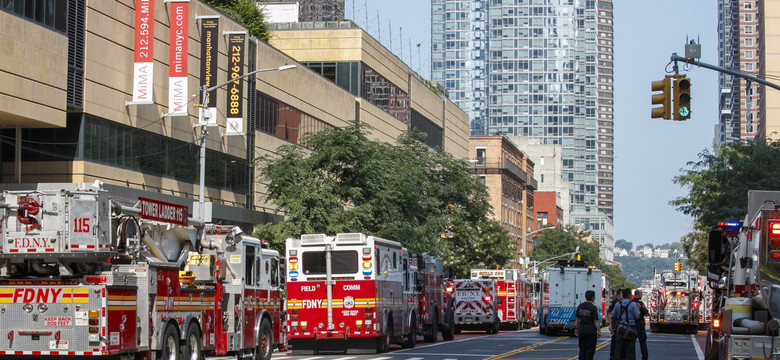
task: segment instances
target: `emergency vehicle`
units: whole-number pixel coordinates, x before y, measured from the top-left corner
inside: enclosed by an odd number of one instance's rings
[[[362,352],[369,350],[380,353],[388,351],[390,344],[400,344],[407,348],[415,346],[418,326],[416,313],[420,295],[415,283],[417,269],[411,264],[408,252],[398,242],[358,233],[341,233],[334,236],[322,234],[307,234],[298,239],[286,239],[287,271],[287,304],[288,342],[294,354],[312,354],[329,351]]]
[[[283,346],[278,252],[263,248],[259,240],[244,236],[238,227],[209,225],[188,217],[188,207],[141,197],[133,206],[122,205],[105,191],[83,184],[40,184],[26,191],[3,191],[0,197],[0,326],[6,333],[6,341],[0,342],[0,354],[32,359],[70,356],[148,359],[200,359],[207,355],[229,356],[269,360],[274,345]]]
[[[493,279],[496,289],[498,315],[502,328],[513,330],[521,329],[524,316],[524,308],[520,306],[521,301],[521,296],[519,291],[521,286],[519,275],[520,271],[513,269],[471,269],[471,279]]]
[[[417,312],[418,320],[418,333],[423,336],[426,342],[437,342],[438,331],[441,331],[443,340],[453,340],[454,336],[453,297],[446,289],[449,279],[444,277],[444,267],[443,258],[426,253],[414,254],[412,258],[413,262],[412,266],[417,268],[419,275],[419,300]]]
[[[518,308],[523,309],[520,321],[522,328],[528,329],[535,325],[535,312],[536,306],[533,300],[533,279],[524,272],[519,274],[520,279],[518,283]]]
[[[609,316],[606,316],[612,297],[611,285],[609,276],[607,274],[601,273],[601,300],[600,304],[596,302],[596,306],[601,308],[601,314],[605,316],[603,316],[601,316],[601,327],[609,326]]]
[[[649,329],[653,332],[659,331],[682,330],[693,334],[698,331],[699,310],[700,306],[698,288],[698,272],[693,270],[686,271],[664,270],[657,278],[654,288],[655,298],[650,302],[649,319]]]
[[[706,275],[700,275],[698,281],[700,308],[698,316],[699,330],[707,329],[712,320],[713,296],[713,290],[708,285]]]
[[[543,334],[554,335],[560,331],[574,331],[575,327],[576,309],[585,299],[585,291],[592,290],[595,294],[594,304],[602,304],[602,275],[601,270],[586,266],[582,261],[559,261],[557,265],[548,267],[540,272],[540,304],[538,308],[540,321],[539,332]],[[603,315],[601,307],[597,306],[600,320]]]
[[[708,247],[708,282],[714,293],[712,322],[706,340],[705,359],[775,359],[780,352],[780,296],[778,292],[780,285],[780,218],[780,191],[758,191],[750,190],[748,194],[748,213],[742,221],[731,221],[720,224],[710,232]]]
[[[455,329],[455,333],[459,333],[463,330],[484,330],[489,334],[494,334],[499,332],[501,323],[498,314],[497,292],[494,280],[490,279],[455,279],[453,282]]]

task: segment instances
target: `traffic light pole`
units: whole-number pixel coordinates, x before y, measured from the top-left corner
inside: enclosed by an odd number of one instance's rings
[[[773,88],[780,91],[780,85],[775,84],[754,76],[743,73],[722,67],[705,63],[695,59],[691,59],[683,57],[677,55],[677,53],[673,53],[670,58],[671,61],[675,62],[675,69],[677,61],[684,62],[690,64],[724,73],[743,78],[749,81],[760,83]]]

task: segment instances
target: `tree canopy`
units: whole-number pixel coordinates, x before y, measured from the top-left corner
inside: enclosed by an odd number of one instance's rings
[[[714,152],[705,149],[699,155],[699,160],[688,162],[689,169],[681,171],[681,175],[676,176],[673,181],[688,189],[687,195],[669,202],[679,211],[694,218],[695,224],[693,231],[681,239],[682,245],[689,257],[688,265],[700,270],[704,269],[706,259],[707,231],[719,222],[723,221],[743,218],[747,212],[747,190],[780,190],[780,140],[767,143],[739,142],[726,143]]]
[[[270,39],[270,31],[268,26],[265,22],[265,16],[252,0],[204,0],[207,4],[215,8],[227,16],[240,23],[247,28],[250,36],[256,37],[266,42]]]
[[[433,150],[422,143],[422,134],[406,133],[394,144],[370,140],[367,135],[371,128],[361,123],[338,129],[330,129],[304,136],[300,146],[290,144],[280,146],[275,153],[256,159],[261,181],[267,186],[267,197],[286,218],[283,222],[257,226],[255,236],[266,238],[277,249],[284,248],[284,239],[311,233],[333,234],[347,232],[360,232],[400,242],[412,252],[430,252],[440,255],[462,275],[475,266],[502,266],[515,256],[515,245],[497,221],[488,218],[492,211],[485,186],[474,177],[468,163],[438,149]]]
[[[541,232],[536,236],[534,243],[534,248],[530,257],[532,261],[545,262],[541,268],[556,264],[556,260],[545,261],[555,257],[570,253],[575,252],[578,246],[581,258],[586,264],[595,266],[610,277],[611,285],[613,289],[631,288],[636,288],[637,285],[627,281],[620,269],[612,265],[608,265],[601,260],[599,246],[585,240],[591,233],[579,230],[574,226],[568,226],[565,228],[557,228],[551,227],[550,230]],[[574,257],[560,257],[559,260],[570,260]]]
[[[629,251],[633,249],[633,243],[628,241],[624,239],[619,239],[614,242],[614,247],[616,248],[620,248]]]

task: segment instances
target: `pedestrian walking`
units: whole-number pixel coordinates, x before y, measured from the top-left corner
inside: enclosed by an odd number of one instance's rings
[[[588,289],[585,293],[585,301],[578,306],[576,313],[575,330],[575,334],[578,338],[579,344],[579,360],[593,360],[598,337],[600,337],[600,320],[598,314],[598,310],[593,303],[595,299],[595,292]]]
[[[645,326],[645,318],[648,314],[648,310],[645,305],[641,300],[643,295],[641,290],[638,289],[634,291],[634,297],[632,301],[637,304],[640,313],[640,317],[636,321],[636,327],[638,334],[637,339],[640,346],[641,360],[648,360],[647,337]]]
[[[616,305],[612,312],[613,320],[617,323],[616,326],[623,324],[633,328],[636,324],[636,320],[640,317],[640,313],[637,304],[631,300],[631,289],[622,289],[622,299],[620,303]],[[624,338],[616,328],[615,335],[612,337],[615,341],[615,348],[611,360],[636,360],[636,337],[630,338]]]

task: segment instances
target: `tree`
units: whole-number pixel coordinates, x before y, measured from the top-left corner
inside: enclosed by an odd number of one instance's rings
[[[265,16],[252,0],[204,0],[208,5],[212,6],[227,16],[240,23],[247,28],[250,36],[257,37],[266,42],[270,39],[270,32],[269,27],[265,22]]]
[[[432,150],[422,143],[422,134],[412,133],[401,136],[395,145],[367,139],[371,127],[360,122],[341,129],[330,129],[304,136],[300,145],[282,145],[272,154],[256,159],[261,181],[266,184],[267,197],[285,217],[285,221],[256,226],[255,236],[266,238],[276,250],[283,248],[284,239],[310,233],[334,234],[344,232],[361,232],[401,242],[412,252],[428,251],[442,256],[462,274],[466,274],[470,267],[504,265],[515,256],[514,244],[499,223],[486,217],[492,213],[485,187],[473,176],[468,163],[438,149]]]
[[[672,181],[688,188],[688,194],[669,202],[679,211],[694,218],[694,230],[680,240],[689,258],[688,264],[701,271],[706,263],[707,231],[721,221],[743,218],[747,211],[747,192],[752,189],[769,190],[780,190],[780,184],[777,180],[780,176],[780,140],[767,143],[739,142],[726,143],[716,152],[711,152],[705,149],[699,155],[699,160],[686,163],[691,169],[681,171],[681,175],[676,176]]]
[[[554,257],[573,252],[574,252],[578,245],[581,258],[586,264],[595,266],[610,277],[612,287],[616,289],[621,288],[636,288],[636,285],[627,281],[621,270],[614,266],[605,264],[600,258],[600,253],[599,246],[585,240],[590,234],[589,232],[577,230],[579,228],[572,226],[568,226],[565,228],[550,228],[550,230],[541,232],[537,235],[534,245],[534,249],[530,256],[531,260],[540,262],[550,259]],[[554,260],[543,265],[542,268],[555,264]],[[565,257],[560,260],[567,260]]]
[[[627,251],[629,251],[634,248],[633,247],[633,243],[623,239],[619,239],[614,242],[614,247],[623,249]]]

